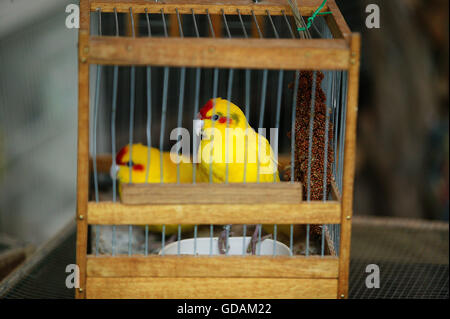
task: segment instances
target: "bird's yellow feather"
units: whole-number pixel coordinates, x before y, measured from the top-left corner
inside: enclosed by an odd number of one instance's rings
[[[131,183],[161,183],[161,154],[159,150],[155,148],[150,148],[150,161],[148,161],[149,148],[141,144],[133,144],[131,150],[132,165],[131,174]],[[117,178],[119,182],[119,195],[121,195],[121,185],[124,183],[130,183],[130,168],[128,165],[130,158],[130,151],[129,146],[125,146],[117,155],[116,162],[119,167],[117,174]],[[162,164],[163,172],[163,183],[177,183],[177,164],[172,160],[170,152],[163,152],[162,156],[163,160]],[[192,165],[188,159],[184,158],[180,163],[180,183],[192,183]],[[165,233],[169,235],[177,233],[178,229],[178,225],[165,225]],[[162,232],[162,225],[149,225],[149,231]],[[192,230],[192,225],[183,225],[182,231]],[[172,156],[177,157],[178,155],[172,153]],[[148,170],[147,168],[148,162],[150,165]]]

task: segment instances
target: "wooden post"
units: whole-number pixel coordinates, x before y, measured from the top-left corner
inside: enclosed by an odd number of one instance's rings
[[[212,14],[211,16],[211,20],[214,31],[217,38],[221,38],[222,36],[223,23],[222,16],[218,14]]]
[[[169,17],[169,33],[168,31],[169,37],[180,37],[178,22],[177,15],[175,14],[170,14]],[[180,15],[180,22],[182,18],[180,13]]]
[[[341,230],[339,260],[339,271],[338,298],[348,298],[348,284],[350,255],[351,235],[351,222],[353,206],[353,193],[355,166],[356,148],[356,136],[358,101],[359,75],[360,59],[360,34],[352,34],[350,42],[350,67],[348,73],[347,111],[346,122],[344,158],[343,184],[341,218]]]
[[[79,268],[79,288],[76,289],[76,298],[85,298],[87,240],[88,235],[87,210],[89,183],[89,65],[87,62],[87,55],[89,51],[90,15],[89,4],[89,0],[80,0],[80,23],[78,49],[78,59],[79,67],[78,80],[79,84],[78,101],[78,146],[77,169],[77,242],[76,261]]]

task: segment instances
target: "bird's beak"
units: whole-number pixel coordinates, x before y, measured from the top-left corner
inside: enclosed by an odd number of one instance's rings
[[[112,164],[110,168],[110,175],[113,180],[116,180],[117,174],[117,173],[119,170],[119,166],[115,164]]]
[[[194,134],[196,135],[200,135],[204,127],[204,122],[198,114],[197,117],[198,118],[193,121],[193,126]]]

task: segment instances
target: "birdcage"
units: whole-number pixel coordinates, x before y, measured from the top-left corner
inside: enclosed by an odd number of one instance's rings
[[[80,284],[75,293],[79,298],[347,298],[352,209],[359,63],[359,35],[351,33],[334,1],[300,0],[294,3],[283,0],[222,0],[168,0],[164,1],[80,0],[79,59],[78,170],[77,181],[77,263],[80,269]],[[179,163],[174,183],[164,183],[162,154],[180,139],[169,139],[167,131],[184,127],[195,136],[192,121],[203,104],[217,96],[239,105],[250,125],[269,138],[262,128],[271,128],[270,142],[278,162],[273,183],[248,182],[233,183],[228,181],[228,173],[234,169],[232,163],[226,165],[227,176],[222,183],[196,181],[198,163],[192,163],[192,182],[181,183]],[[120,184],[113,173],[109,179],[110,167],[116,165],[116,153],[124,144],[131,148],[136,142],[159,149],[161,178],[156,182],[133,182],[132,153],[129,160],[130,182]],[[218,249],[221,237],[225,242],[224,252]],[[172,234],[167,230],[175,224]]]

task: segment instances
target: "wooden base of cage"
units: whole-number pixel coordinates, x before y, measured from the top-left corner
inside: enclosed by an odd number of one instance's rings
[[[87,260],[87,298],[175,298],[179,299],[238,298],[335,298],[337,294],[338,258],[333,256],[321,257],[277,257],[255,256],[221,256],[217,257],[201,256],[148,256],[130,257],[126,256],[104,257],[89,256]]]
[[[327,299],[336,298],[338,279],[290,279],[268,278],[146,278],[142,277],[126,278],[110,278],[88,277],[86,283],[86,298],[91,299],[187,299]]]

